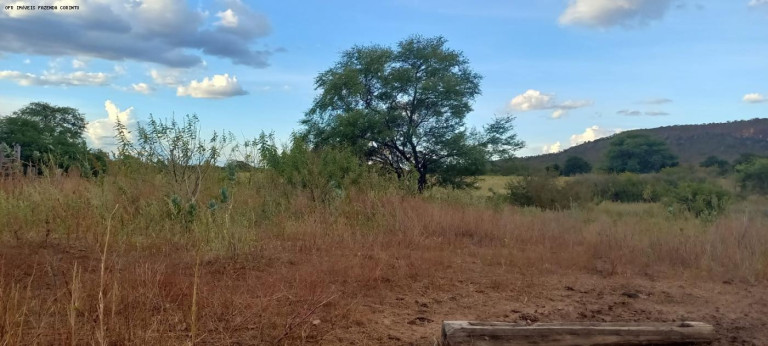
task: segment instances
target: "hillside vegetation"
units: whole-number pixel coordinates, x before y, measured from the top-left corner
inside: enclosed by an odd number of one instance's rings
[[[697,164],[712,155],[731,161],[745,153],[768,155],[768,119],[753,119],[731,122],[694,125],[678,125],[628,131],[623,133],[645,133],[665,141],[673,153],[679,157],[681,163],[688,163]],[[527,157],[520,159],[522,163],[536,167],[542,167],[555,163],[563,164],[569,156],[581,156],[594,166],[599,166],[603,163],[603,159],[612,137],[607,137],[578,145],[557,153]],[[497,164],[503,167],[504,161]]]

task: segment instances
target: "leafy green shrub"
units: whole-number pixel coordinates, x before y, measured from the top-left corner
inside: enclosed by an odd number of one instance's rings
[[[752,160],[735,167],[738,174],[738,181],[742,190],[756,192],[762,194],[768,194],[768,158],[756,158]]]
[[[364,186],[368,188],[385,185],[372,168],[363,164],[350,150],[334,149],[310,150],[305,141],[297,137],[293,139],[291,147],[278,152],[272,137],[263,135],[260,139],[260,155],[265,167],[278,177],[282,182],[292,187],[309,191],[313,200],[326,200],[340,196],[351,187]]]
[[[691,183],[687,182],[670,191],[663,203],[671,210],[682,210],[691,214],[698,218],[711,221],[726,210],[731,198],[730,193],[718,185],[711,183]]]
[[[516,180],[510,181],[507,185],[508,199],[511,204],[524,207],[535,207],[552,210],[562,210],[569,209],[577,205],[583,205],[592,201],[592,192],[589,187],[573,181],[559,182],[558,179],[550,176],[529,176]]]

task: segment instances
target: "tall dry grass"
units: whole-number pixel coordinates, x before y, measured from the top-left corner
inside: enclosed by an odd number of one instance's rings
[[[136,176],[117,175],[98,180],[59,178],[16,181],[0,186],[0,343],[84,344],[272,343],[278,345],[341,339],[344,331],[359,328],[362,322],[356,311],[362,302],[376,301],[390,292],[409,290],[451,290],[459,282],[481,282],[501,290],[536,276],[568,272],[608,276],[661,276],[762,283],[768,278],[768,201],[757,198],[743,202],[710,225],[689,217],[672,217],[656,204],[602,204],[596,207],[558,212],[500,206],[454,192],[421,197],[386,189],[361,189],[341,192],[321,201],[306,192],[284,186],[265,174],[233,183],[215,176],[206,181],[201,196],[213,199],[225,184],[231,193],[231,201],[208,211],[203,200],[197,214],[187,219],[176,214],[160,179],[152,175]]]

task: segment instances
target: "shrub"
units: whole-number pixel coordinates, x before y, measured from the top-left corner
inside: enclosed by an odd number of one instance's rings
[[[768,194],[768,158],[757,158],[735,167],[738,174],[738,181],[742,190],[756,192],[762,194]]]
[[[671,210],[682,210],[692,214],[696,217],[711,221],[726,210],[731,198],[729,192],[717,185],[712,183],[683,183],[675,189],[670,191],[669,195],[665,199],[664,204]]]
[[[562,210],[569,209],[578,205],[584,205],[592,201],[592,192],[589,186],[570,181],[560,183],[557,178],[549,176],[530,176],[515,180],[510,181],[507,185],[508,195],[508,199],[511,204],[524,207],[534,207],[552,210]]]

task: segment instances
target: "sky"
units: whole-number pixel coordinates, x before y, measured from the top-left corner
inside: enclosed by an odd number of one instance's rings
[[[517,154],[523,156],[553,152],[629,129],[729,121],[768,116],[768,0],[384,0],[378,1],[322,0],[251,1],[247,0],[0,0],[0,117],[37,100],[80,109],[89,121],[86,138],[91,146],[114,150],[113,127],[117,118],[133,127],[151,116],[165,118],[197,113],[203,128],[232,131],[239,139],[252,138],[262,131],[274,132],[279,141],[287,141],[317,94],[313,78],[336,62],[343,51],[355,45],[379,44],[391,46],[413,34],[446,37],[449,47],[463,52],[474,71],[482,75],[481,91],[466,122],[478,129],[497,115],[515,115],[516,132],[528,145]],[[57,6],[57,10],[23,10],[16,6],[45,6]]]

